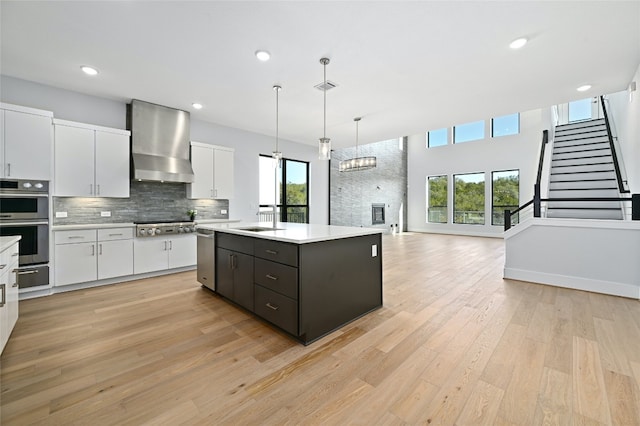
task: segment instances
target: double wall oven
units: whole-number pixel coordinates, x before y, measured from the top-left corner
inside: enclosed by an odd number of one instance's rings
[[[17,277],[19,288],[35,287],[49,284],[49,183],[45,181],[17,180],[13,179],[0,179],[0,236],[21,236],[19,243],[19,267],[17,273]]]

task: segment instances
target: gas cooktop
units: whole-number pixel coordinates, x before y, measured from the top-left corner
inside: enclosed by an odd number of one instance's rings
[[[194,222],[188,221],[170,220],[172,221],[158,220],[152,221],[142,221],[134,222],[136,225],[136,235],[139,237],[149,237],[178,234],[195,232],[195,226]]]

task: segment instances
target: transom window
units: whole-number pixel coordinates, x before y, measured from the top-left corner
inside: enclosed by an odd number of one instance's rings
[[[516,114],[512,114],[494,118],[492,120],[492,137],[496,137],[509,135],[518,134],[520,129],[519,117],[519,113],[514,113]]]
[[[471,141],[476,140],[484,139],[485,135],[485,126],[484,121],[478,121],[454,126],[453,128],[454,138],[454,143],[459,143]]]
[[[427,147],[429,148],[446,145],[448,144],[448,128],[443,128],[427,132]]]

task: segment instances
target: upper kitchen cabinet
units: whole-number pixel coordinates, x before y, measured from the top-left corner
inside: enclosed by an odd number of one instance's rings
[[[54,124],[55,139],[54,156],[54,196],[103,197],[129,197],[130,179],[130,131],[114,129],[55,119]]]
[[[52,112],[45,111],[2,103],[0,111],[0,177],[18,179],[41,180],[51,180],[52,124]]]
[[[228,199],[233,198],[234,149],[231,148],[206,144],[197,142],[191,142],[191,161],[194,174],[194,179],[193,183],[187,185],[187,197],[194,199]]]

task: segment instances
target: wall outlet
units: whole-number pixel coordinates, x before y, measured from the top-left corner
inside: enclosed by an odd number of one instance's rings
[[[371,256],[373,257],[377,257],[377,244],[376,246],[375,244],[371,246]]]
[[[221,209],[221,214],[226,214],[229,212],[225,209]]]
[[[56,218],[67,218],[68,216],[66,211],[55,212]]]
[[[101,211],[101,217],[111,217],[111,211]]]

